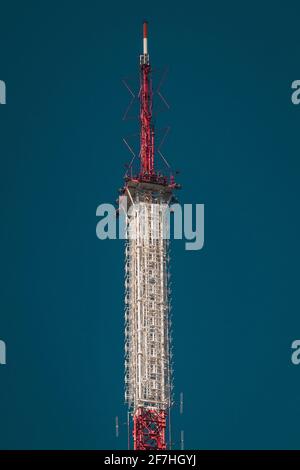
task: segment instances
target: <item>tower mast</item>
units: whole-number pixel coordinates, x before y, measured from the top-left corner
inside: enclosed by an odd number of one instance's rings
[[[132,416],[133,442],[135,450],[167,449],[166,435],[167,418],[172,402],[172,376],[170,335],[169,241],[164,235],[166,220],[165,216],[173,197],[173,190],[179,187],[173,179],[156,172],[154,164],[154,128],[152,120],[152,108],[153,94],[148,47],[148,23],[143,23],[143,52],[140,56],[140,90],[139,94],[140,106],[140,167],[137,176],[127,176],[120,195],[127,196],[128,205],[125,250],[125,398]]]

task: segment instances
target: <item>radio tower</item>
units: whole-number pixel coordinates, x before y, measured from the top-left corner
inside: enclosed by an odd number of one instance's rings
[[[169,246],[169,241],[164,234],[166,223],[165,216],[173,199],[173,190],[180,186],[175,183],[172,175],[166,176],[155,170],[154,158],[155,152],[155,135],[152,114],[153,94],[150,63],[148,51],[148,23],[143,22],[143,52],[140,56],[140,88],[139,93],[140,109],[139,113],[140,129],[140,167],[136,174],[125,175],[125,186],[120,191],[121,195],[127,196],[125,259],[125,397],[133,422],[133,446],[135,450],[167,449],[166,435],[167,419],[172,402],[172,370],[171,363],[170,326]],[[171,448],[171,442],[167,443]]]

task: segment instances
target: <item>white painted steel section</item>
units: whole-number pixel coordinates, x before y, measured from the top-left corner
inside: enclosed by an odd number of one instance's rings
[[[166,210],[168,206],[163,198],[153,198],[149,194],[140,194],[136,193],[134,197],[134,203],[128,216],[127,237],[125,251],[125,397],[131,409],[135,410],[139,406],[166,409],[170,406],[172,387],[171,383],[170,330],[169,282],[168,259],[169,241],[163,238]]]
[[[146,55],[148,54],[148,41],[146,37],[144,37],[143,40],[143,54]]]

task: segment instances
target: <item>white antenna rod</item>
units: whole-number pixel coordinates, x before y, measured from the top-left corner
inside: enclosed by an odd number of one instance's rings
[[[182,416],[183,412],[183,392],[181,392],[180,395],[180,413]]]
[[[143,54],[146,55],[148,54],[148,23],[145,21],[143,25]]]
[[[183,450],[184,450],[184,432],[185,431],[181,430],[180,441],[180,449]]]
[[[115,421],[115,426],[116,436],[118,439],[119,435],[119,423],[118,416],[116,416]]]
[[[127,431],[128,437],[127,435],[128,441],[128,450],[130,450],[130,413],[128,410],[127,415]]]

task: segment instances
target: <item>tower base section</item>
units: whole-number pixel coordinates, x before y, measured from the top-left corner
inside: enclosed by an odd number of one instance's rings
[[[134,450],[162,450],[166,449],[166,441],[165,437],[166,423],[166,412],[162,410],[144,408],[140,407],[136,411],[134,415],[134,428],[133,432],[134,442]]]

